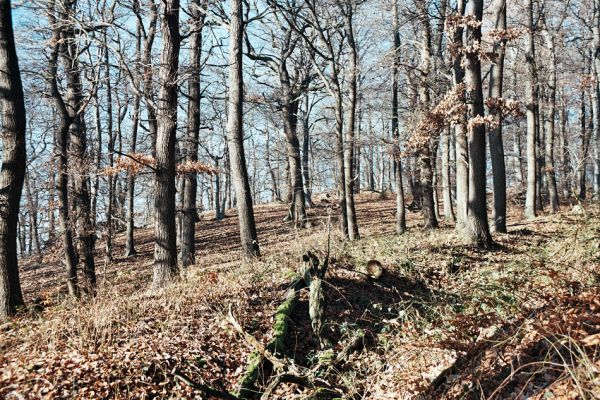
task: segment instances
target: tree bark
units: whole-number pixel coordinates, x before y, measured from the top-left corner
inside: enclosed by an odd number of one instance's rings
[[[449,126],[442,134],[441,140],[442,162],[442,184],[443,194],[444,216],[445,221],[450,222],[455,222],[455,216],[452,201],[452,188],[450,178],[451,171],[450,170],[450,155],[451,151],[450,146],[450,139],[451,131]]]
[[[14,39],[11,6],[10,0],[0,0],[0,104],[2,127],[2,164],[0,172],[0,320],[15,313],[24,303],[20,284],[17,255],[17,226],[26,165],[26,117],[23,90]]]
[[[198,162],[198,147],[200,124],[200,80],[202,45],[203,41],[202,34],[207,4],[207,0],[194,0],[191,4],[191,15],[194,31],[190,38],[190,77],[188,83],[189,88],[187,137],[184,152],[186,162]],[[195,264],[195,243],[196,223],[198,218],[197,201],[197,185],[198,173],[188,173],[183,177],[184,181],[182,225],[181,258],[183,268]]]
[[[496,126],[489,131],[489,144],[493,176],[493,202],[492,225],[493,230],[500,233],[506,233],[506,171],[503,140],[503,121],[502,110],[493,107],[490,111]],[[490,98],[502,99],[503,93],[504,67],[507,39],[502,39],[494,45],[498,57],[495,63],[491,67],[489,91]],[[495,29],[502,31],[506,31],[507,27],[507,19],[506,0],[496,0],[494,4],[495,25]]]
[[[360,238],[356,214],[354,196],[354,185],[355,179],[354,158],[356,119],[356,113],[358,97],[357,93],[358,75],[358,50],[354,35],[353,17],[356,10],[356,2],[348,2],[344,15],[346,35],[350,50],[349,59],[349,75],[348,80],[349,100],[348,115],[345,139],[346,143],[344,151],[344,163],[345,193],[348,224],[348,238],[351,240],[356,240]]]
[[[242,56],[243,28],[242,13],[242,0],[231,0],[231,16],[229,30],[230,39],[229,56],[229,85],[227,134],[231,171],[233,184],[237,198],[237,204],[242,252],[245,257],[259,257],[260,253],[253,209],[253,204],[244,151],[243,139],[243,102],[244,96],[243,89]]]
[[[159,76],[160,88],[158,98],[157,119],[155,190],[154,196],[155,238],[153,286],[158,287],[164,286],[174,279],[177,273],[176,216],[176,189],[175,185],[176,167],[175,153],[176,149],[177,113],[178,83],[177,85],[180,46],[179,23],[179,0],[166,0],[162,12],[161,25],[163,44],[161,55]]]
[[[392,131],[394,139],[394,168],[396,191],[396,234],[404,234],[406,230],[405,203],[402,174],[402,161],[400,155],[399,114],[398,111],[399,103],[398,99],[399,81],[399,63],[400,39],[399,26],[398,1],[394,0],[392,7],[393,20],[394,60],[392,74]]]
[[[536,163],[537,165],[536,133],[538,129],[537,124],[536,110],[538,105],[537,75],[535,63],[534,16],[532,0],[526,0],[526,10],[528,21],[527,25],[528,29],[526,53],[525,57],[528,69],[526,95],[527,121],[527,186],[525,210],[525,216],[530,219],[535,218],[537,214],[536,188],[537,182]]]
[[[467,216],[469,177],[468,167],[469,163],[466,121],[466,115],[464,115],[459,122],[454,125],[455,135],[456,161],[456,216],[457,222],[456,226],[457,230],[462,231],[465,225]],[[457,49],[455,54],[453,54],[453,77],[454,85],[457,86],[464,82],[464,70],[461,65],[461,49],[463,49],[463,38],[464,28],[458,26],[453,33],[453,46]],[[463,16],[465,12],[465,0],[458,0],[457,7],[457,14]]]
[[[423,113],[429,112],[430,101],[429,84],[429,77],[431,66],[432,40],[431,33],[431,26],[429,18],[429,13],[424,2],[419,2],[418,5],[420,18],[422,23],[421,62],[420,67],[421,75],[419,85],[419,94],[420,108]],[[419,166],[421,175],[422,203],[425,228],[438,228],[438,223],[435,210],[433,187],[433,176],[430,140],[419,152]]]
[[[486,147],[485,124],[481,122],[474,122],[473,119],[484,118],[484,108],[481,73],[481,61],[477,52],[469,51],[466,56],[465,81],[467,88],[468,112],[470,119],[468,132],[469,158],[469,198],[467,210],[467,230],[469,234],[469,238],[472,243],[485,248],[489,247],[492,243],[487,217],[486,180]],[[481,22],[483,15],[483,0],[472,0],[469,4],[466,15],[472,16],[476,21]],[[467,44],[471,46],[481,42],[482,37],[481,30],[481,25],[473,26],[467,27]]]
[[[544,25],[543,34],[550,59],[548,65],[548,75],[546,103],[544,116],[545,134],[545,175],[547,184],[550,203],[550,209],[552,213],[556,213],[559,209],[559,204],[557,187],[555,170],[554,153],[555,128],[556,106],[557,71],[556,68],[557,61],[555,47],[555,38]]]

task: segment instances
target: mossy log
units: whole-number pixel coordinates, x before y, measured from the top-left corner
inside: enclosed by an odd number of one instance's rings
[[[275,356],[281,355],[285,346],[285,342],[289,329],[289,320],[297,305],[300,290],[305,286],[303,278],[296,277],[287,293],[284,301],[277,309],[274,318],[273,337],[266,347],[266,351]],[[265,368],[271,368],[274,364],[266,358],[264,353],[259,350],[255,350],[250,354],[246,371],[240,382],[239,386],[238,397],[242,399],[252,399],[257,393],[257,389],[256,384]]]

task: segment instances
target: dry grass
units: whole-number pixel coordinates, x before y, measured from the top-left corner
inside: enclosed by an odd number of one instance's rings
[[[357,207],[363,240],[348,244],[335,237],[332,257],[336,260],[327,279],[326,333],[338,347],[358,329],[366,330],[369,343],[332,377],[347,398],[504,398],[520,397],[591,398],[600,393],[599,364],[600,305],[598,285],[600,270],[600,211],[597,206],[587,208],[584,214],[563,213],[524,223],[516,213],[510,215],[508,235],[494,235],[500,248],[485,253],[465,245],[449,225],[431,232],[418,229],[419,215],[409,213],[409,235],[393,236],[394,201],[362,198]],[[327,215],[326,208],[313,210],[313,229],[297,231],[282,222],[286,206],[270,205],[256,208],[263,259],[244,265],[240,264],[236,217],[214,222],[205,214],[198,231],[199,252],[198,265],[172,286],[159,292],[150,290],[152,239],[149,230],[138,231],[139,255],[132,259],[119,258],[105,268],[100,266],[100,288],[96,298],[76,302],[65,297],[58,254],[46,254],[42,267],[31,261],[24,267],[23,280],[28,301],[40,296],[45,309],[26,313],[0,327],[0,396],[34,398],[194,398],[200,394],[173,379],[174,367],[196,380],[223,390],[233,390],[251,350],[224,321],[224,313],[230,305],[246,330],[265,343],[269,338],[273,313],[296,270],[298,257],[308,249],[321,251],[325,248]],[[320,354],[310,330],[304,297],[294,316],[289,351],[299,363],[310,365]],[[375,285],[354,272],[372,258],[382,262],[387,272]],[[308,392],[294,385],[281,385],[277,397],[295,398]],[[117,242],[117,255],[123,252],[122,237]]]

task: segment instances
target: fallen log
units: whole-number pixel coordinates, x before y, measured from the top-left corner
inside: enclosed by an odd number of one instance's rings
[[[285,362],[278,359],[282,352],[285,346],[285,342],[289,329],[289,320],[297,305],[300,290],[305,286],[303,278],[295,278],[290,288],[286,293],[285,300],[277,309],[274,317],[275,321],[273,328],[273,337],[267,345],[263,347],[256,339],[244,332],[239,324],[231,315],[228,320],[245,338],[255,349],[249,356],[247,369],[239,384],[238,397],[242,399],[252,399],[257,392],[256,384],[260,377],[261,372],[267,368],[283,368]]]

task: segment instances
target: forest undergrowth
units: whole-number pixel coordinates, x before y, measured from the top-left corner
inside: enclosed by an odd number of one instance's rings
[[[289,399],[304,398],[394,399],[600,398],[600,207],[564,207],[561,213],[524,221],[516,208],[510,212],[508,234],[494,234],[495,248],[487,252],[465,245],[449,224],[435,231],[420,230],[418,213],[409,213],[409,232],[399,237],[393,234],[394,201],[362,195],[357,207],[363,240],[344,243],[335,233],[329,238],[327,207],[313,208],[311,229],[296,231],[282,222],[287,208],[283,205],[258,206],[256,212],[264,256],[259,260],[241,264],[236,218],[229,216],[221,223],[204,214],[197,235],[199,252],[197,265],[185,271],[181,279],[166,289],[151,290],[152,232],[139,230],[140,253],[135,258],[118,258],[100,268],[97,296],[76,301],[57,288],[63,277],[58,254],[46,253],[42,259],[27,260],[21,276],[30,309],[0,326],[0,398],[206,398],[208,387],[216,397],[235,396],[251,355],[272,339],[276,313],[301,266],[300,257],[310,250],[324,263],[330,238],[329,267],[325,278],[322,338],[315,336],[308,313],[308,290],[301,290],[297,306],[287,319],[285,346],[276,353],[284,368],[265,368],[257,378],[257,397]],[[382,263],[384,272],[378,280],[369,277],[365,268],[370,259]],[[313,371],[312,379],[300,379],[290,371]],[[115,251],[123,253],[122,237]],[[230,322],[237,321],[244,334]]]

